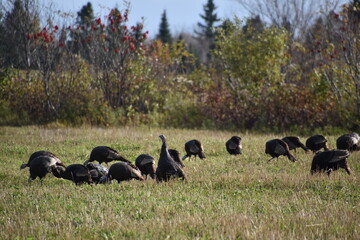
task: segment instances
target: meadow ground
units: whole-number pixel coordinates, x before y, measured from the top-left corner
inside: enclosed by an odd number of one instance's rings
[[[293,163],[284,157],[268,162],[269,156],[265,155],[265,141],[283,136],[214,131],[136,128],[62,128],[58,129],[35,127],[0,127],[0,239],[360,239],[360,152],[354,153],[348,160],[354,175],[349,176],[342,168],[329,176],[323,175],[310,176],[310,166],[313,154],[307,154],[300,149],[294,154],[299,162]],[[36,179],[32,184],[28,184],[29,169],[19,170],[20,165],[26,162],[31,153],[38,150],[48,150],[58,155],[65,164],[82,163],[88,159],[91,149],[96,146],[103,145],[111,146],[121,152],[123,156],[132,161],[140,154],[147,153],[158,159],[161,143],[160,134],[166,135],[169,147],[177,149],[184,155],[184,142],[195,138],[201,140],[205,148],[206,160],[185,160],[185,168],[188,178],[188,182],[174,181],[158,184],[154,180],[124,182],[120,184],[90,186],[86,185],[76,186],[70,181],[58,179],[50,175],[45,178],[42,185]],[[224,144],[232,135],[240,135],[243,139],[243,156],[231,156],[226,152]],[[336,136],[327,136],[331,147],[335,146]],[[306,137],[300,137],[304,143]]]

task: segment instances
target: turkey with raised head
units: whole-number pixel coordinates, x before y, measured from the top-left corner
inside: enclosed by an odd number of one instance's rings
[[[24,169],[25,168],[30,166],[30,162],[36,158],[40,156],[47,156],[53,158],[53,159],[56,163],[56,165],[65,167],[65,166],[59,158],[54,154],[48,151],[42,150],[41,151],[37,151],[31,154],[29,158],[27,163],[23,164],[20,166],[20,170]]]
[[[290,161],[295,162],[296,160],[294,156],[292,155],[291,154],[289,149],[287,143],[280,139],[273,139],[266,142],[266,146],[265,153],[270,155],[272,157],[269,161],[274,158],[277,158],[282,155],[285,156],[287,156]]]
[[[122,181],[127,181],[133,179],[143,181],[144,179],[141,172],[138,168],[131,164],[124,162],[118,162],[120,163],[115,163],[110,166],[108,175],[107,177],[107,181],[110,182],[113,180],[117,180],[119,184]]]
[[[164,135],[159,136],[162,141],[162,145],[160,153],[160,157],[158,162],[158,166],[156,170],[156,178],[158,182],[171,180],[169,179],[173,178],[181,178],[182,180],[186,180],[186,177],[181,165],[174,160],[169,153],[166,142],[166,139]]]
[[[329,176],[332,171],[338,170],[340,168],[344,168],[349,175],[351,174],[351,171],[348,165],[347,160],[347,159],[350,155],[350,153],[346,150],[330,150],[328,151],[320,152],[316,153],[313,159],[311,167],[311,173],[312,175],[317,172],[322,172],[320,171],[326,172]]]
[[[301,142],[299,137],[295,136],[288,136],[281,139],[285,142],[286,142],[289,148],[289,150],[295,150],[295,153],[297,148],[302,148],[304,151],[309,152],[310,150]]]
[[[75,185],[79,185],[83,183],[87,183],[89,184],[93,183],[89,169],[84,165],[80,164],[71,164],[65,168],[61,167],[57,167],[55,172],[53,171],[54,176],[58,178],[62,178],[68,180],[69,180],[75,183]]]
[[[188,157],[189,157],[189,160],[193,154],[194,155],[196,160],[196,156],[199,156],[200,159],[205,159],[204,150],[204,149],[200,141],[195,139],[194,139],[185,143],[185,147],[186,155],[181,159],[184,160]]]
[[[323,148],[325,150],[329,150],[328,146],[327,145],[327,139],[322,135],[316,135],[309,137],[306,141],[306,147],[313,151],[315,153],[321,149]]]
[[[345,134],[339,137],[336,141],[336,142],[337,149],[347,150],[351,152],[354,151],[359,151],[360,149],[360,138],[358,134],[356,133],[353,133],[349,134]]]
[[[115,160],[117,160],[130,163],[130,161],[129,161],[120,155],[119,152],[109,147],[105,146],[97,146],[99,147],[95,147],[91,152],[89,160],[85,161],[84,164],[85,165],[89,164],[87,163],[89,162],[98,161],[100,164],[104,162],[107,164],[112,161]]]
[[[56,168],[57,160],[54,158],[49,156],[41,155],[31,160],[29,164],[29,168],[30,176],[28,180],[29,184],[39,176],[40,182],[42,185],[42,180],[48,173],[52,172],[56,172]]]
[[[232,136],[226,143],[225,145],[227,150],[229,154],[233,155],[237,155],[242,154],[242,150],[241,137],[237,136]]]
[[[155,159],[151,156],[147,154],[142,154],[138,156],[135,161],[135,164],[141,172],[143,177],[144,176],[147,180],[147,176],[150,175],[151,178],[153,179],[157,178],[156,177],[155,171],[156,173],[155,164]]]

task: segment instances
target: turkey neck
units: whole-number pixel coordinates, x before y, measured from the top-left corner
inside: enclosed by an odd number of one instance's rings
[[[120,160],[121,161],[130,163],[130,161],[126,159],[120,155],[119,154],[118,159],[115,160]]]
[[[166,142],[163,142],[162,149],[161,147],[161,152],[159,162],[163,167],[171,169],[174,169],[176,164],[171,155],[169,154]]]
[[[166,159],[171,158],[169,153],[168,150],[167,146],[166,141],[163,141],[162,148],[161,147],[160,161],[164,159]]]

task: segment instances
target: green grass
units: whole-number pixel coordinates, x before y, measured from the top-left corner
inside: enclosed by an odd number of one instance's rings
[[[359,161],[360,153],[354,153],[348,160],[354,175],[348,176],[342,168],[330,176],[322,175],[310,176],[310,166],[313,154],[306,154],[300,148],[294,155],[300,161],[293,163],[283,157],[268,162],[269,157],[264,152],[266,140],[282,136],[230,132],[136,128],[68,128],[52,129],[36,127],[0,127],[0,239],[360,239],[360,190],[359,178],[360,166]],[[126,159],[134,161],[139,154],[148,153],[158,159],[161,143],[159,134],[165,134],[170,148],[175,148],[184,154],[184,142],[194,138],[201,140],[205,148],[206,160],[185,160],[185,169],[188,179],[186,183],[179,181],[158,184],[152,180],[144,181],[130,181],[119,184],[90,186],[86,185],[76,186],[71,182],[48,175],[40,186],[39,179],[28,185],[29,168],[19,171],[20,165],[26,162],[32,152],[45,149],[57,154],[65,164],[82,163],[87,159],[92,148],[99,145],[107,145],[119,150]],[[243,139],[243,156],[231,156],[225,151],[224,143],[233,135],[240,135]],[[337,136],[327,136],[333,148]]]

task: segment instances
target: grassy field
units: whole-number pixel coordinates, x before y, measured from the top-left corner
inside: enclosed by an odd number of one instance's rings
[[[293,163],[284,157],[268,162],[269,156],[265,155],[265,141],[282,136],[213,131],[207,131],[136,128],[69,128],[51,129],[35,127],[0,127],[0,239],[360,239],[360,152],[353,154],[349,159],[349,164],[354,174],[349,177],[342,168],[329,176],[323,175],[310,176],[310,166],[313,154],[307,154],[300,149],[294,154],[299,162]],[[50,175],[45,178],[41,187],[38,179],[29,185],[27,181],[29,175],[28,168],[20,172],[19,165],[26,162],[31,153],[38,150],[49,150],[58,155],[65,164],[82,163],[88,159],[91,149],[96,146],[107,145],[119,150],[123,156],[132,161],[140,154],[147,153],[158,159],[161,143],[160,134],[166,135],[169,147],[177,149],[184,155],[184,142],[194,138],[201,140],[205,148],[206,160],[193,160],[184,162],[188,179],[186,183],[179,181],[157,184],[154,180],[125,182],[120,184],[90,186],[86,185],[76,186],[70,181],[58,179]],[[240,135],[243,139],[243,156],[231,156],[225,151],[224,142],[233,135]],[[331,147],[335,146],[336,136],[327,136]],[[307,137],[302,137],[303,143]]]

